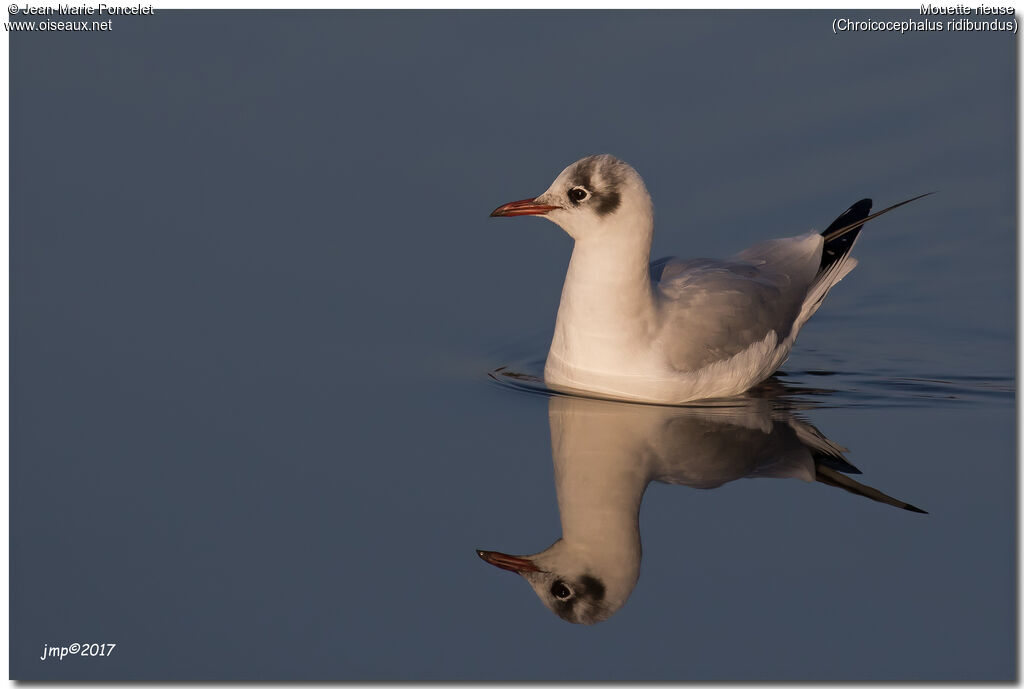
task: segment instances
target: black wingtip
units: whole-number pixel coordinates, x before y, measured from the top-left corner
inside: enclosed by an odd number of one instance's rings
[[[827,230],[822,233],[825,239],[826,243],[833,241],[849,233],[857,231],[863,224],[870,220],[880,216],[902,206],[930,195],[937,193],[933,191],[925,193],[895,204],[868,216],[832,230]]]
[[[819,273],[823,272],[838,261],[850,251],[859,233],[862,226],[857,227],[846,233],[839,232],[844,228],[852,227],[864,221],[870,214],[873,202],[871,198],[865,198],[853,204],[833,221],[821,234],[825,239],[819,269]]]
[[[860,474],[863,472],[840,455],[827,454],[823,452],[814,452],[812,456],[817,465],[823,465],[836,471],[848,474]]]
[[[893,205],[870,215],[871,199],[863,199],[852,206],[835,220],[826,230],[821,233],[824,239],[824,244],[819,273],[823,272],[833,265],[848,253],[861,229],[866,222],[907,204],[935,193],[934,191],[922,194]]]
[[[853,479],[823,465],[819,464],[815,468],[815,478],[818,482],[845,490],[851,493],[885,504],[912,512],[924,514],[929,514],[915,506],[886,494],[874,488],[860,483]]]
[[[866,217],[870,214],[873,202],[869,197],[858,201],[852,205],[832,222],[821,234],[826,236],[834,231],[852,224]]]

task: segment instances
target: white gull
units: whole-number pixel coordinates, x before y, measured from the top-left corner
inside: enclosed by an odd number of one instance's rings
[[[907,200],[870,216],[871,199],[856,202],[824,231],[762,242],[726,260],[670,258],[649,262],[653,233],[653,204],[641,177],[631,166],[608,154],[586,157],[567,167],[541,196],[505,204],[493,211],[492,216],[541,215],[559,225],[575,240],[544,372],[545,382],[551,387],[623,400],[677,404],[699,399],[737,395],[769,377],[785,361],[802,326],[815,313],[828,291],[858,264],[849,254],[864,222],[917,198]]]

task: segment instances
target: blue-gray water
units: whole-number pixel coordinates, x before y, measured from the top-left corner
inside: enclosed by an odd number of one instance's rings
[[[990,32],[832,34],[833,12],[160,12],[154,17],[116,17],[110,33],[11,33],[11,675],[18,679],[315,679],[1010,680],[1016,676],[1015,258],[1015,38]],[[878,208],[930,190],[940,192],[870,223],[855,251],[860,263],[806,327],[780,377],[803,419],[849,452],[862,482],[930,512],[913,514],[829,487],[792,480],[737,480],[712,491],[652,483],[640,513],[644,557],[639,581],[628,603],[608,621],[589,628],[567,624],[546,610],[522,581],[479,560],[475,548],[537,553],[559,536],[546,397],[496,384],[488,371],[544,357],[572,242],[542,219],[490,220],[486,214],[501,203],[540,193],[567,163],[597,151],[615,153],[643,174],[657,206],[655,255],[721,256],[761,239],[823,227],[855,200],[870,195]],[[74,643],[118,643],[113,657],[40,660],[43,648]]]

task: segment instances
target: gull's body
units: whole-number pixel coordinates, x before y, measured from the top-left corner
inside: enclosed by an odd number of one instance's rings
[[[543,215],[562,227],[575,240],[544,373],[546,384],[623,400],[670,403],[737,395],[771,375],[787,358],[798,333],[831,288],[857,265],[849,252],[870,210],[871,200],[860,201],[838,218],[825,232],[763,242],[728,259],[663,260],[649,263],[653,232],[653,205],[642,179],[631,166],[608,155],[586,157],[565,169],[542,196],[501,206],[492,215]]]
[[[771,375],[785,360],[800,329],[821,302],[812,298],[811,289],[822,252],[822,236],[812,233],[801,237],[779,240],[752,248],[729,261],[673,259],[666,263],[660,280],[652,281],[645,266],[643,276],[617,274],[615,248],[600,244],[596,250],[577,240],[564,285],[554,333],[543,375],[549,385],[593,392],[613,398],[672,403],[739,394]],[[849,258],[820,288],[822,295],[857,264]],[[650,240],[642,248],[650,252]]]

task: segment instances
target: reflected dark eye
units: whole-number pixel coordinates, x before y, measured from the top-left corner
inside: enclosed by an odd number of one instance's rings
[[[572,591],[561,581],[556,581],[551,588],[552,595],[561,600],[564,600],[568,598],[572,595]]]
[[[569,190],[568,195],[569,199],[574,203],[578,203],[589,197],[589,192],[584,187],[578,186]]]

